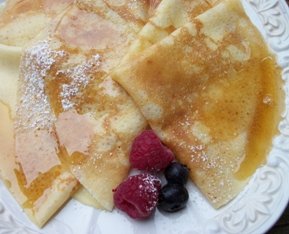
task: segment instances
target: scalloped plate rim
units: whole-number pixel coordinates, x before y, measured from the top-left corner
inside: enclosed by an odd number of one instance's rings
[[[289,8],[284,0],[242,0],[246,10],[253,23],[258,27],[273,51],[277,55],[279,63],[283,69],[284,89],[286,92],[286,109],[283,115],[283,119],[280,124],[280,134],[273,140],[273,147],[269,155],[268,161],[266,165],[258,169],[249,183],[239,196],[223,208],[217,211],[212,211],[212,209],[201,196],[196,188],[192,184],[190,189],[196,193],[189,206],[194,209],[202,207],[206,207],[202,214],[204,216],[208,210],[209,219],[201,220],[202,215],[197,218],[191,212],[181,212],[179,216],[173,216],[169,217],[157,211],[155,216],[164,223],[172,223],[182,228],[182,223],[176,223],[181,219],[185,222],[186,218],[195,217],[195,221],[196,227],[190,226],[188,230],[182,230],[182,234],[195,233],[210,233],[214,234],[223,233],[263,233],[270,229],[279,218],[284,211],[289,200],[289,173],[285,173],[289,170],[289,159],[285,157],[289,150],[289,132]],[[99,233],[106,234],[120,227],[121,233],[142,233],[165,233],[169,232],[174,233],[176,230],[172,227],[162,229],[158,229],[157,225],[153,221],[153,228],[151,221],[141,224],[126,217],[118,211],[114,211],[112,215],[107,212],[97,212],[92,208],[84,206],[76,201],[72,200],[49,223],[44,229],[40,230],[30,223],[26,216],[21,212],[19,207],[4,187],[0,182],[0,234],[9,233],[23,233],[32,234],[61,233],[65,234],[74,233]],[[79,221],[74,223],[75,218],[68,215],[74,215],[79,213],[83,214],[78,216]],[[65,219],[72,221],[73,225],[65,223]],[[260,185],[267,186],[265,190],[260,187]],[[109,225],[112,220],[115,225]],[[0,0],[1,5],[4,0]],[[116,216],[119,220],[115,220]]]

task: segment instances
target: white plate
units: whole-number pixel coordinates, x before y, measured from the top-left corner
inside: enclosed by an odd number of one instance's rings
[[[191,234],[210,233],[214,234],[223,233],[263,233],[275,223],[285,209],[289,199],[289,112],[289,10],[284,0],[243,0],[245,8],[253,23],[255,23],[278,58],[279,63],[283,69],[284,88],[286,93],[286,109],[279,127],[281,134],[274,139],[273,148],[270,153],[267,165],[257,170],[247,187],[236,199],[220,210],[214,210],[191,183],[189,186],[190,198],[187,208],[180,212],[173,214],[163,214],[157,211],[152,219],[145,221],[136,221],[129,218],[121,212],[115,210],[111,213],[97,210],[83,205],[72,199],[41,231],[32,225],[3,185],[0,183],[0,234],[16,233],[39,234],[110,234],[114,233],[123,234]]]

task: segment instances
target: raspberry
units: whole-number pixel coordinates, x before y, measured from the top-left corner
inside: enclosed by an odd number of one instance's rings
[[[174,156],[171,150],[164,146],[160,140],[152,130],[146,130],[136,137],[132,145],[132,148],[130,154],[130,162],[133,168],[149,171],[156,172],[160,171],[164,169],[174,160]]]
[[[127,213],[131,217],[135,219],[143,219],[149,217],[154,211],[158,201],[159,192],[161,188],[161,183],[159,179],[155,176],[147,174],[138,174],[140,175],[130,176],[123,182],[114,190],[113,189],[114,195],[114,202],[116,207],[121,210]]]

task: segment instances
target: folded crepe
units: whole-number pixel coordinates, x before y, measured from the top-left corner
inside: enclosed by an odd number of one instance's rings
[[[93,11],[103,15],[108,9],[108,8],[112,11],[116,13],[122,18],[128,22],[134,22],[136,25],[135,29],[139,32],[139,27],[142,27],[155,12],[155,8],[156,9],[161,0],[141,0],[137,1],[133,0],[121,0],[123,1],[115,0],[106,0],[102,1],[96,0],[77,0],[77,4],[81,9],[85,9],[89,11]]]
[[[127,175],[129,170],[128,156],[132,141],[139,132],[146,127],[146,122],[132,100],[121,87],[110,78],[109,73],[121,60],[134,40],[138,37],[137,33],[141,29],[139,20],[129,16],[123,12],[115,11],[111,1],[103,5],[99,2],[94,2],[94,6],[89,5],[90,11],[84,6],[85,2],[70,9],[57,26],[50,40],[57,43],[60,50],[64,51],[65,58],[54,67],[45,78],[46,84],[46,91],[49,97],[54,112],[58,118],[55,125],[60,144],[63,146],[63,150],[67,155],[65,159],[70,165],[73,174],[95,199],[101,203],[105,209],[111,210],[113,206],[112,191]]]
[[[10,63],[16,66],[15,74],[11,75],[11,69],[3,59],[10,55],[12,47],[4,46],[2,63],[5,76],[1,77],[4,84],[1,91],[1,101],[9,100],[8,104],[1,102],[1,112],[3,116],[3,130],[1,137],[8,147],[1,148],[1,156],[6,161],[0,165],[1,177],[13,195],[34,223],[41,227],[49,219],[80,186],[77,179],[70,172],[70,165],[64,156],[66,149],[61,150],[58,146],[58,140],[54,126],[56,118],[53,107],[46,92],[44,79],[56,64],[69,57],[65,50],[55,51],[61,43],[57,44],[58,40],[51,41],[49,35],[48,22],[39,20],[35,32],[39,28],[38,33],[44,27],[48,27],[35,39],[36,43],[31,45],[25,50],[20,63],[20,80],[16,83],[19,63]],[[69,23],[75,23],[70,17],[72,12],[80,13],[79,19],[86,20],[92,20],[91,25],[95,22],[100,31],[105,33],[105,22],[112,25],[108,20],[102,20],[102,16],[96,17],[89,11],[80,9],[85,5],[79,0],[75,7],[71,6],[57,16],[52,25],[58,26],[58,20],[63,19],[62,24],[68,18]],[[6,23],[5,18],[16,12],[23,16],[23,19],[28,19],[32,15],[42,15],[44,8],[37,8],[41,2],[16,1],[8,3],[5,13],[1,19]],[[28,38],[29,28],[23,30],[16,41],[12,32],[18,30],[17,24],[13,21],[13,25],[9,23],[9,36],[5,43],[9,44],[26,45],[37,33]],[[112,22],[121,20],[121,17],[100,1],[93,1],[102,7],[97,10],[105,15],[110,15]],[[77,194],[78,198],[88,204],[102,208],[102,205],[92,200],[85,190],[81,189]],[[78,35],[80,40],[76,44],[86,39],[90,41],[94,40],[93,35]],[[72,60],[83,55],[82,51],[74,52],[75,57],[71,56]],[[76,150],[81,134],[77,137],[75,145]],[[36,10],[32,12],[26,8],[34,6]],[[71,40],[71,33],[62,28],[65,36],[67,31]],[[96,40],[101,46],[101,34]],[[123,26],[133,32],[136,28]],[[85,66],[78,64],[84,70],[77,72],[85,72]],[[18,88],[18,97],[16,102],[14,99]],[[19,53],[13,59],[19,61]],[[14,115],[9,116],[11,107]],[[83,26],[86,22],[82,21],[78,23]],[[13,102],[7,97],[14,96]],[[122,24],[131,23],[122,20]],[[138,112],[143,124],[142,115]],[[127,115],[118,116],[124,119]],[[69,25],[70,29],[76,25]],[[115,35],[111,35],[113,41]],[[11,89],[5,90],[8,86]],[[90,44],[85,45],[89,48]]]
[[[112,191],[127,175],[129,170],[128,154],[132,140],[138,133],[146,127],[146,122],[133,102],[123,89],[114,82],[108,75],[109,70],[117,65],[136,34],[135,30],[137,26],[134,22],[121,17],[120,15],[109,8],[101,9],[102,15],[95,11],[88,11],[76,4],[68,11],[49,38],[49,44],[55,53],[63,53],[63,57],[48,73],[45,78],[45,90],[48,95],[52,109],[57,118],[55,122],[56,133],[63,152],[66,156],[62,160],[69,164],[71,172],[99,203],[107,210],[111,210],[113,206]],[[52,47],[57,44],[57,48]]]
[[[0,18],[1,32],[2,38],[1,42],[2,42],[8,45],[12,44],[17,46],[19,50],[29,43],[43,30],[47,29],[51,25],[53,20],[57,21],[65,12],[68,7],[72,5],[73,1],[68,0],[62,1],[49,0],[43,1],[24,1],[14,0],[16,1],[9,0],[3,7],[3,13]],[[6,103],[17,99],[9,97],[16,96],[17,82],[19,76],[18,71],[20,69],[13,69],[5,64],[6,67],[1,70],[6,74],[1,76],[3,77],[2,87],[4,87],[5,93],[2,93]],[[102,208],[100,204],[91,197],[88,194],[84,189],[80,189],[72,196],[83,203],[88,204],[97,208]],[[16,103],[7,104],[11,111],[15,111]],[[21,53],[19,52],[13,62],[20,59]],[[15,50],[14,46],[8,47],[2,46],[6,47],[5,51],[10,49]]]
[[[68,166],[60,160],[61,154],[58,148],[53,122],[55,117],[51,111],[49,102],[43,88],[44,83],[43,78],[48,70],[55,63],[57,59],[61,58],[62,54],[54,53],[47,47],[46,41],[35,46],[31,47],[25,51],[20,67],[19,97],[17,111],[17,118],[15,118],[16,106],[16,96],[18,85],[18,70],[21,48],[5,46],[1,46],[1,113],[3,112],[1,124],[3,126],[1,134],[2,141],[1,154],[1,177],[18,202],[24,209],[28,215],[38,226],[42,226],[63,204],[79,186],[78,182],[70,172]],[[23,1],[19,2],[9,2],[4,15],[0,15],[3,23],[9,12],[20,13],[26,19],[30,17],[30,9],[27,13],[27,8],[33,6],[36,2]],[[79,199],[91,205],[102,207],[92,200],[82,188],[76,195]],[[14,43],[20,45],[28,44],[33,35],[29,35],[29,29],[22,30],[22,34],[32,36],[20,38]],[[8,26],[12,32],[19,30],[16,23]],[[43,27],[48,25],[48,22],[37,21],[40,25],[39,30]],[[8,34],[14,39],[13,34]],[[8,44],[12,41],[10,37]],[[44,9],[37,8],[39,11]],[[16,123],[14,127],[14,119]],[[38,27],[34,30],[37,31]]]
[[[1,156],[6,161],[0,165],[1,173],[1,177],[13,195],[34,223],[41,226],[61,207],[80,186],[77,179],[70,172],[70,163],[68,164],[64,156],[65,150],[60,150],[54,124],[56,119],[55,114],[52,110],[50,101],[46,93],[44,79],[50,70],[65,56],[64,50],[58,51],[54,50],[57,45],[57,40],[51,42],[51,40],[39,40],[46,37],[46,29],[36,39],[32,39],[38,42],[30,46],[25,50],[21,60],[20,69],[20,79],[17,85],[18,63],[11,63],[12,67],[7,65],[4,59],[11,53],[11,47],[5,47],[5,52],[2,51],[3,58],[2,71],[7,71],[3,77],[3,84],[1,92],[4,100],[13,101],[9,98],[12,94],[15,100],[17,86],[18,87],[18,94],[17,109],[14,110],[16,101],[7,105],[0,106],[3,113],[3,124],[7,129],[3,127],[3,131],[0,138],[7,139],[3,142],[9,143],[6,148],[1,149]],[[85,190],[81,189],[77,194],[77,198],[88,204],[102,208],[102,205],[93,201]],[[89,20],[93,14],[82,10],[78,9],[77,13],[84,13],[79,16]],[[71,6],[72,10],[67,9],[59,18],[64,17],[64,24],[66,18],[70,17],[69,13],[76,9]],[[101,17],[96,18],[98,27],[103,31],[104,19],[101,23]],[[113,20],[118,21],[120,18],[117,13],[110,11]],[[8,118],[9,107],[13,109],[16,114]],[[91,36],[86,35],[88,40],[94,40]],[[15,74],[11,75],[11,69],[15,69]],[[75,52],[74,54],[82,56],[81,52]],[[81,135],[78,135],[78,139],[71,140],[77,140],[76,147]],[[58,25],[57,19],[53,24]],[[80,41],[84,38],[79,35]],[[20,51],[17,55],[19,60]],[[80,24],[85,24],[83,20]],[[78,64],[80,68],[82,64]],[[6,90],[8,86],[11,88]]]
[[[72,171],[99,201],[95,202],[84,189],[80,189],[76,195],[78,199],[87,204],[102,208],[111,209],[112,205],[111,190],[126,176],[129,167],[127,160],[128,150],[132,140],[137,133],[146,126],[144,119],[125,92],[106,75],[110,69],[116,65],[124,54],[144,22],[146,17],[153,13],[158,1],[151,1],[149,6],[143,8],[127,7],[132,4],[144,4],[140,2],[127,1],[121,5],[117,2],[109,1],[78,1],[76,5],[64,9],[54,21],[58,26],[52,36],[40,35],[37,43],[25,50],[21,63],[21,72],[15,136],[13,122],[15,118],[15,110],[18,70],[19,63],[13,63],[13,68],[5,63],[2,71],[7,71],[2,83],[7,85],[1,87],[1,100],[7,100],[1,107],[3,123],[2,141],[6,147],[2,147],[1,156],[5,162],[0,167],[0,173],[7,186],[14,196],[30,217],[37,225],[42,226],[69,197],[80,186],[75,178],[68,171]],[[17,29],[18,23],[8,24],[12,33],[8,33],[8,39],[4,42],[8,44],[26,45],[44,26],[44,22],[39,21],[40,27],[34,27],[37,33],[30,35],[29,27],[22,31],[18,39],[13,33]],[[94,77],[88,88],[83,89],[81,81],[87,74]],[[9,1],[7,7],[12,12],[12,6],[17,8],[20,4],[29,5],[27,1]],[[115,37],[101,34],[109,31],[111,26],[113,29],[120,27],[119,34]],[[70,92],[68,96],[64,95],[61,100],[53,94],[59,92],[58,87]],[[106,60],[99,68],[100,52],[106,56]],[[51,76],[57,69],[56,76],[60,83],[52,82]],[[114,48],[123,49],[121,53],[108,52]],[[10,57],[15,48],[5,47]],[[85,149],[88,145],[90,157],[85,160],[81,156],[89,154]],[[24,11],[20,15],[24,18],[28,7],[18,8]],[[21,50],[17,48],[17,59],[14,55],[14,60],[19,60]],[[87,100],[76,98],[89,93]],[[87,27],[87,19],[91,20],[91,27]],[[96,29],[96,33],[90,35],[84,33],[91,32]],[[64,77],[71,78],[71,81],[63,81]],[[80,88],[79,92],[75,93],[75,86]],[[54,128],[55,116],[59,117],[56,123]],[[123,9],[131,10],[128,15]],[[59,150],[58,142],[64,147]],[[128,42],[124,45],[118,45],[124,41]],[[70,35],[69,30],[78,36]],[[16,157],[14,146],[16,138]],[[7,60],[7,54],[1,52]],[[80,144],[75,144],[81,138]],[[77,130],[84,131],[84,135]],[[112,46],[107,48],[106,43]],[[29,10],[28,18],[31,17]],[[8,117],[9,112],[13,114]]]
[[[156,9],[154,15],[150,18],[148,22],[142,29],[138,34],[138,38],[134,41],[129,49],[129,52],[125,56],[122,62],[124,64],[132,60],[134,55],[137,56],[143,50],[159,41],[181,26],[183,26],[195,17],[209,9],[213,6],[217,4],[221,0],[193,0],[195,1],[187,0],[163,0]]]
[[[175,152],[177,159],[189,167],[191,178],[213,206],[217,208],[227,203],[241,191],[254,171],[266,160],[266,155],[270,149],[273,136],[277,133],[277,125],[280,119],[280,112],[283,108],[280,70],[276,64],[274,56],[268,52],[267,46],[257,29],[252,24],[246,15],[239,1],[225,0],[213,8],[207,11],[156,44],[143,51],[116,69],[112,76],[114,80],[120,83],[131,96],[139,107],[152,128],[169,147]]]
[[[14,46],[24,46],[30,41],[49,24],[49,22],[60,14],[64,12],[66,8],[70,6],[74,1],[72,0],[58,0],[60,1],[52,0],[7,0],[5,3],[5,8],[4,8],[0,18],[0,43],[2,44]]]
[[[67,166],[64,170],[62,165],[57,165],[63,171],[60,173],[55,173],[56,169],[50,171],[51,165],[47,164],[47,172],[44,165],[39,165],[43,162],[41,157],[45,152],[39,153],[39,150],[47,151],[46,158],[49,161],[51,156],[56,163],[55,152],[59,152],[56,146],[56,138],[52,136],[50,140],[46,142],[36,138],[42,138],[37,136],[26,139],[27,131],[23,135],[19,130],[14,138],[14,132],[16,105],[16,95],[18,88],[18,83],[22,86],[26,86],[25,82],[18,82],[19,72],[18,66],[23,46],[28,43],[43,28],[47,28],[50,23],[48,20],[44,21],[34,21],[38,26],[33,27],[33,33],[31,34],[29,24],[13,23],[12,22],[21,16],[29,23],[31,15],[40,15],[45,12],[46,16],[55,16],[63,10],[69,5],[69,1],[7,1],[5,10],[0,18],[0,22],[5,22],[6,26],[9,25],[5,30],[8,28],[6,37],[4,42],[8,44],[16,44],[21,47],[17,47],[1,45],[0,52],[1,79],[0,102],[2,103],[1,110],[4,118],[8,112],[10,117],[2,120],[2,125],[6,127],[2,127],[1,137],[3,145],[1,148],[0,156],[3,162],[0,167],[0,176],[10,191],[35,224],[42,226],[74,192],[80,186],[78,182],[71,174]],[[83,189],[79,189],[74,195],[79,201],[101,209],[103,207],[97,202]],[[23,143],[26,148],[30,146],[29,153],[22,152]],[[36,176],[33,181],[27,181],[28,174]],[[34,148],[26,143],[36,144]],[[31,103],[33,98],[27,97]],[[18,32],[17,37],[12,32]],[[15,149],[15,137],[16,139],[16,152]],[[49,181],[43,184],[43,180]],[[31,142],[28,139],[34,138]],[[21,108],[17,108],[19,113]],[[18,93],[21,97],[21,92]],[[17,13],[18,15],[12,15]]]
[[[23,133],[22,138],[14,134],[14,121],[19,112],[16,108],[17,98],[16,98],[18,78],[18,72],[20,60],[21,48],[15,47],[0,45],[0,77],[1,81],[0,96],[1,125],[0,128],[1,148],[0,156],[1,160],[0,171],[1,179],[33,222],[41,227],[48,219],[70,196],[78,183],[71,174],[71,173],[59,170],[60,168],[56,166],[52,169],[53,165],[55,161],[49,159],[48,155],[45,151],[50,146],[47,142],[36,145],[36,137],[33,138],[31,133],[27,139]],[[39,140],[51,140],[38,137]],[[18,130],[22,133],[27,130],[21,131],[19,126]],[[26,154],[27,158],[20,158]],[[48,146],[42,149],[43,144]],[[50,147],[50,150],[54,150],[54,147]],[[22,144],[21,141],[26,142],[26,144]],[[55,152],[52,152],[53,157]]]
[[[32,131],[29,132],[21,126],[17,126],[17,134],[14,134],[14,127],[16,116],[19,112],[16,107],[17,100],[18,80],[21,52],[22,54],[22,48],[7,45],[13,45],[21,46],[25,44],[38,33],[45,26],[47,26],[47,20],[43,20],[44,11],[48,14],[52,13],[52,8],[55,7],[55,15],[61,11],[65,2],[53,1],[49,1],[49,6],[45,4],[41,5],[40,1],[7,1],[6,5],[0,18],[0,39],[5,45],[0,45],[0,77],[1,81],[0,94],[1,130],[0,134],[1,142],[1,147],[0,157],[1,159],[0,172],[1,179],[32,221],[39,226],[42,226],[63,204],[70,196],[77,187],[78,183],[68,170],[63,171],[57,163],[55,146],[48,135],[34,136]],[[32,104],[34,98],[28,99],[34,95],[27,97],[26,106],[28,101]],[[25,124],[25,120],[21,123]],[[38,132],[42,132],[39,128]]]

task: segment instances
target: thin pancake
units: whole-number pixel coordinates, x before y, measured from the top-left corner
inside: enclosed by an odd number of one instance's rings
[[[1,132],[1,138],[6,139],[1,141],[5,147],[2,146],[0,152],[0,156],[3,162],[0,166],[0,177],[2,174],[3,180],[7,182],[6,185],[10,184],[10,186],[7,186],[12,193],[16,198],[17,201],[21,200],[22,192],[19,192],[20,188],[13,172],[15,168],[6,165],[13,165],[15,160],[14,151],[14,137],[9,137],[13,135],[13,129],[10,129],[9,126],[13,126],[13,121],[15,117],[16,107],[16,97],[18,86],[19,68],[19,63],[22,50],[21,48],[2,45],[0,47],[1,58],[0,56],[0,75],[1,79],[0,96],[0,101],[2,104],[1,110],[3,111],[3,118],[5,117],[5,113],[9,110],[9,119],[1,121],[3,126],[7,127],[6,133]],[[85,204],[98,208],[102,208],[102,206],[93,199],[84,189],[80,189],[73,197]],[[9,145],[10,149],[7,148]],[[5,128],[1,128],[4,130]]]
[[[0,30],[3,34],[2,35],[6,44],[13,44],[21,47],[30,42],[43,28],[47,28],[51,23],[51,19],[60,14],[73,2],[71,1],[54,1],[51,0],[47,1],[21,1],[17,0],[13,1],[6,1],[6,7],[3,14],[0,18],[0,21],[3,27]],[[0,100],[5,103],[15,100],[16,92],[17,88],[16,79],[19,76],[18,69],[11,68],[11,65],[15,65],[12,61],[1,70],[2,73],[5,72],[5,75],[1,74],[4,79],[2,83],[3,91],[3,99]],[[84,200],[91,205],[97,208],[102,208],[92,197],[90,197],[81,189],[76,195],[78,200]],[[16,102],[7,104],[11,111],[15,111]],[[40,19],[42,15],[45,16],[45,20],[41,21]],[[19,60],[21,55],[19,52],[17,61]],[[31,23],[32,17],[34,20],[32,25]],[[25,24],[26,20],[29,24]],[[14,47],[6,47],[10,49]]]
[[[19,193],[15,193],[11,190],[13,194],[19,203],[24,209],[28,215],[37,225],[42,226],[63,204],[79,186],[74,176],[72,176],[68,169],[63,152],[58,150],[58,144],[54,128],[55,115],[51,110],[49,101],[44,89],[44,79],[53,66],[65,57],[64,50],[58,51],[54,50],[57,45],[57,41],[42,40],[26,50],[22,58],[20,68],[20,78],[18,96],[17,117],[15,121],[15,154],[9,155],[10,159],[9,163],[14,161],[15,167],[12,168],[4,165],[4,169],[13,175],[17,179],[8,177],[5,180],[13,181],[14,186],[24,194],[24,199]],[[103,26],[98,24],[99,27]]]
[[[64,203],[79,186],[77,181],[65,166],[59,159],[60,153],[58,149],[57,141],[53,127],[53,122],[55,118],[51,111],[47,97],[43,89],[44,85],[43,78],[52,65],[61,58],[62,54],[58,53],[54,53],[47,47],[47,42],[44,42],[37,46],[33,46],[25,50],[20,66],[20,75],[17,102],[17,108],[15,122],[15,151],[17,167],[13,171],[17,178],[17,184],[14,186],[19,186],[25,196],[26,200],[23,202],[18,201],[30,217],[37,225],[42,226]]]
[[[121,84],[133,98],[152,127],[163,140],[176,154],[178,159],[191,169],[190,174],[192,179],[216,209],[225,204],[238,194],[244,186],[251,175],[265,160],[271,144],[272,138],[276,133],[282,107],[282,97],[280,73],[274,58],[268,51],[267,46],[260,34],[247,17],[239,1],[232,1],[226,0],[210,10],[196,18],[190,23],[176,31],[158,43],[139,54],[139,58],[129,62],[115,71],[113,78]]]
[[[122,18],[109,8],[101,9],[102,15],[95,11],[88,11],[83,8],[76,5],[68,11],[59,24],[50,39],[50,46],[57,44],[58,48],[54,49],[55,53],[62,53],[66,56],[50,70],[45,79],[45,87],[54,112],[58,118],[55,125],[60,144],[64,147],[62,151],[68,155],[63,160],[69,164],[73,174],[104,208],[111,210],[113,206],[112,191],[127,175],[129,170],[128,153],[133,138],[146,126],[146,122],[127,94],[107,75],[111,68],[117,65],[136,34],[135,29],[137,25],[134,21],[128,21]]]
[[[54,112],[58,117],[56,128],[60,143],[64,146],[63,151],[68,155],[65,159],[71,166],[71,171],[81,183],[106,209],[110,210],[113,206],[112,197],[112,191],[127,175],[129,169],[128,158],[128,153],[132,140],[140,130],[144,128],[146,124],[138,110],[128,96],[108,75],[109,71],[117,65],[135,38],[142,25],[135,17],[125,17],[131,14],[114,10],[120,6],[118,1],[114,7],[112,1],[108,2],[96,1],[87,5],[87,1],[79,1],[77,5],[69,10],[58,25],[51,40],[60,44],[59,49],[65,52],[66,56],[64,60],[60,62],[51,70],[46,78],[46,90],[50,98]],[[121,9],[131,9],[130,1],[126,1],[127,6],[122,5]],[[82,141],[78,142],[80,137]]]
[[[65,55],[63,50],[58,52],[54,50],[58,43],[43,40],[26,50],[22,58],[20,69],[20,82],[18,94],[18,100],[17,115],[15,127],[15,151],[11,152],[10,148],[3,153],[3,157],[7,158],[7,164],[2,164],[1,173],[3,178],[18,202],[24,209],[29,216],[37,225],[42,226],[70,196],[79,186],[76,179],[69,173],[63,152],[58,150],[57,140],[53,126],[55,118],[54,114],[51,110],[49,101],[44,89],[44,78],[50,69]],[[8,139],[10,143],[14,141],[12,129],[12,123],[5,118],[2,122],[6,121],[10,135],[4,131],[1,136]],[[0,109],[3,110],[3,118],[7,116],[8,110],[4,104]],[[113,11],[112,15],[117,15]]]
[[[67,7],[73,3],[73,0],[15,0],[11,1],[7,1],[6,6],[3,11],[0,18],[0,43],[2,44],[16,46],[22,46],[28,43],[32,39],[42,30],[48,25],[50,21],[63,12]]]
[[[0,152],[1,161],[0,170],[1,178],[15,198],[22,207],[33,222],[40,226],[42,226],[48,219],[69,197],[74,188],[77,183],[70,173],[64,172],[54,177],[54,181],[45,181],[48,179],[47,174],[38,176],[43,180],[39,181],[36,180],[28,184],[20,172],[24,169],[19,163],[21,160],[16,156],[15,149],[14,122],[16,110],[16,98],[18,74],[18,70],[21,50],[20,48],[5,46],[1,45],[0,50],[0,60],[1,74],[0,78],[2,83],[0,91],[1,130],[0,135],[1,141],[1,154]],[[34,170],[35,162],[27,160],[25,170]],[[21,149],[21,151],[29,150],[36,155],[38,151],[32,152],[34,145],[30,143],[31,144],[26,144],[26,148]],[[43,163],[44,158],[39,161]]]
[[[116,13],[122,18],[128,22],[132,22],[136,25],[135,29],[139,32],[139,28],[146,24],[151,15],[153,14],[156,8],[161,1],[162,0],[137,0],[139,1],[131,0],[105,0],[101,1],[97,0],[98,1],[84,0],[77,0],[77,3],[80,8],[89,11],[93,11],[99,14],[103,14],[108,8],[112,11]]]
[[[209,9],[220,1],[212,0],[193,0],[195,1],[187,0],[163,0],[158,6],[153,16],[149,20],[149,21],[142,29],[139,33],[137,40],[134,41],[128,52],[122,61],[123,64],[127,63],[134,55],[137,56],[143,50],[156,43],[167,36],[178,28],[185,25],[187,23],[192,19],[197,16]]]
[[[20,160],[15,158],[15,150],[8,152],[5,148],[1,148],[1,156],[5,157],[6,163],[1,164],[1,173],[3,178],[6,182],[7,186],[21,206],[26,206],[25,211],[38,226],[42,226],[65,201],[70,197],[72,189],[74,190],[80,185],[74,186],[78,183],[73,177],[68,170],[62,173],[62,181],[55,177],[55,182],[46,184],[46,188],[47,194],[41,194],[37,197],[36,193],[29,193],[29,188],[24,191],[25,182],[21,178],[21,169],[16,163]],[[43,28],[49,24],[50,19],[61,13],[73,1],[7,1],[5,10],[1,16],[1,34],[6,44],[15,44],[22,46],[28,43]],[[5,56],[1,62],[1,77],[2,81],[1,92],[1,102],[5,103],[5,108],[11,112],[11,117],[6,125],[10,126],[14,120],[16,108],[16,95],[18,75],[18,69],[11,66],[19,66],[20,52],[15,55],[13,47],[5,47],[4,44],[1,48],[1,55]],[[77,198],[85,198],[86,203],[98,208],[102,208],[94,199],[81,190],[77,194]],[[43,183],[38,181],[32,184],[30,190],[43,190]],[[27,206],[27,202],[34,199],[40,201],[38,204]],[[6,142],[10,143],[5,145],[14,145],[14,138],[7,137]],[[46,21],[41,21],[41,15],[45,15]],[[34,21],[31,28],[30,20],[38,18]],[[44,173],[47,178],[52,173]],[[13,62],[10,58],[13,52]],[[2,112],[6,111],[3,105]],[[68,183],[64,180],[72,180]],[[33,169],[37,174],[37,169]],[[49,199],[45,198],[49,194]],[[11,166],[15,164],[15,168]]]

